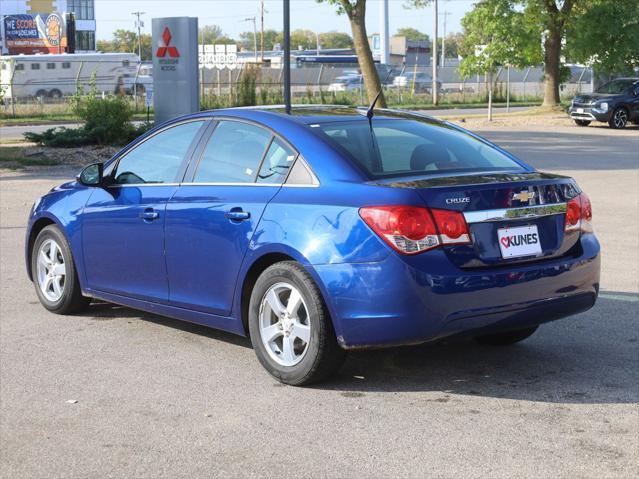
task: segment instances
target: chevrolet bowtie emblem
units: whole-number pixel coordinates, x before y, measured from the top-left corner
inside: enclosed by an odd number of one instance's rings
[[[514,200],[520,201],[521,202],[528,202],[535,197],[535,192],[523,191],[522,192],[514,194],[512,198]]]

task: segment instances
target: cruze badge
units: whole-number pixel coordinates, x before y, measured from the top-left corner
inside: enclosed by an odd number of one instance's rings
[[[446,204],[461,204],[470,203],[470,197],[459,197],[457,198],[449,198],[445,200]]]
[[[521,202],[528,202],[535,197],[535,192],[523,191],[522,192],[514,194],[512,198],[514,200],[520,201]]]

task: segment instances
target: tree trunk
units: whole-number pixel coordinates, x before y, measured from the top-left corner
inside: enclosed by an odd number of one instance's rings
[[[355,49],[362,74],[369,104],[370,104],[381,90],[381,83],[375,66],[366,31],[365,22],[365,12],[366,0],[359,0],[347,13],[350,21]],[[376,104],[377,107],[386,108],[386,103],[383,92],[382,92]]]
[[[561,45],[561,34],[559,30],[551,30],[545,40],[544,45],[544,74],[545,78],[543,106],[557,106],[560,102],[560,95],[559,91],[560,83],[560,67]]]

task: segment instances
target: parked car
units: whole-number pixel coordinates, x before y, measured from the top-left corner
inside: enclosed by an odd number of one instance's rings
[[[336,77],[333,81],[329,84],[328,89],[329,92],[345,92],[359,90],[363,87],[363,82],[362,75],[357,75],[348,75]]]
[[[580,94],[573,99],[569,110],[570,116],[578,126],[588,126],[592,121],[607,122],[611,128],[619,129],[625,127],[629,121],[635,124],[639,124],[639,78],[619,78],[602,85],[592,94]]]
[[[26,269],[42,305],[51,312],[68,315],[85,309],[93,298],[249,336],[258,359],[268,372],[284,383],[301,386],[328,377],[339,368],[347,350],[413,344],[461,334],[472,335],[485,344],[502,345],[518,342],[533,334],[540,324],[587,310],[594,305],[599,290],[600,248],[592,228],[592,211],[589,199],[571,177],[539,172],[491,143],[459,127],[426,116],[382,109],[369,121],[363,111],[344,107],[296,107],[289,116],[283,109],[228,109],[192,114],[162,124],[133,142],[107,162],[87,166],[74,181],[63,183],[35,201],[29,216],[26,237]]]
[[[399,88],[412,91],[414,84],[414,89],[415,93],[430,93],[432,90],[432,77],[422,72],[406,72],[405,74],[395,77],[392,86],[395,88]],[[438,79],[437,84],[439,93],[442,91],[442,84]]]

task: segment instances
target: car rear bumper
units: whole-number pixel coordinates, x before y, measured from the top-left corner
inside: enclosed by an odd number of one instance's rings
[[[453,335],[522,328],[562,318],[587,310],[594,305],[598,293],[600,268],[599,245],[594,235],[586,233],[580,240],[580,251],[579,255],[516,266],[462,270],[452,265],[443,250],[436,250],[423,254],[419,261],[413,261],[415,257],[402,257],[392,253],[383,262],[373,263],[318,265],[314,269],[324,290],[340,344],[347,349],[413,344]]]

